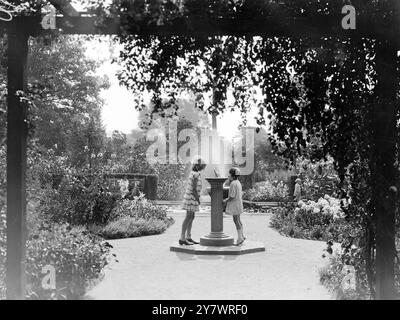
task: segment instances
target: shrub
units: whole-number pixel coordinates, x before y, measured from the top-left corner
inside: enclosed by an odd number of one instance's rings
[[[64,188],[52,189],[49,181],[61,160],[51,168],[52,161],[45,158],[49,155],[42,155],[30,152],[28,159],[29,170],[28,175],[28,185],[27,224],[30,235],[27,241],[27,275],[28,299],[76,299],[82,297],[87,286],[101,275],[101,270],[107,263],[107,248],[101,245],[102,239],[86,233],[82,233],[64,226],[60,226],[53,223],[47,225],[45,221],[74,222],[77,216],[83,212],[86,218],[89,211],[94,215],[100,211],[106,211],[99,207],[104,206],[101,192],[93,191],[92,194],[99,195],[85,198],[89,192],[75,187],[80,183],[74,180],[75,184],[68,184],[72,179],[65,181]],[[6,229],[5,198],[5,171],[1,170],[0,175],[0,298],[5,298]],[[49,264],[54,265],[56,272],[56,280],[57,290],[43,290],[41,282],[43,278],[42,267]],[[72,172],[63,167],[58,173],[67,173],[67,178],[72,178]],[[3,168],[5,158],[1,148],[0,151],[0,168]],[[88,208],[94,209],[75,210],[75,208]],[[75,199],[72,195],[76,195]]]
[[[320,282],[332,292],[337,299],[351,300],[358,299],[372,299],[373,297],[372,293],[375,289],[374,283],[370,283],[367,276],[368,268],[366,267],[365,252],[362,243],[356,244],[349,242],[342,242],[341,249],[333,252],[326,257],[328,260],[326,266],[320,269]],[[399,299],[400,295],[400,261],[396,258],[395,267],[395,289]],[[350,278],[354,279],[354,286],[348,286],[345,277],[348,272],[347,270],[351,270]],[[328,243],[328,248],[331,247],[332,243]],[[350,238],[354,236],[354,234],[350,234]],[[374,250],[374,255],[377,253]]]
[[[27,242],[27,298],[44,300],[51,299],[78,299],[83,297],[87,288],[90,284],[101,276],[102,270],[108,263],[108,248],[101,243],[101,238],[70,228],[66,225],[48,225],[43,227],[38,231],[30,236]],[[4,239],[4,223],[0,233],[1,242],[0,247],[0,297],[5,299],[5,251],[6,251]],[[42,273],[42,268],[48,265],[54,266],[56,273],[56,290],[45,290],[42,286],[42,280],[44,276]]]
[[[346,235],[350,232],[351,228],[344,219],[344,215],[340,205],[340,200],[326,196],[317,202],[311,201],[305,202],[301,201],[297,204],[282,206],[275,209],[271,221],[271,226],[286,235],[291,237],[308,239],[341,241],[344,235]]]
[[[130,173],[155,174],[158,176],[157,194],[157,199],[162,200],[182,200],[185,186],[186,172],[186,167],[183,163],[173,164],[164,164],[158,163],[152,164],[147,161],[146,152],[151,143],[150,143],[144,139],[138,139],[135,143],[133,147],[129,149],[125,155],[113,160],[111,164],[108,168],[110,172]]]
[[[5,271],[6,255],[6,218],[5,207],[0,205],[0,299],[4,299],[6,294],[5,287],[5,275],[6,269]]]
[[[149,235],[154,235],[163,233],[173,222],[173,218],[165,219],[155,219],[153,218],[149,219],[129,217],[124,217],[112,222],[111,222],[99,232],[104,238],[109,239],[116,239],[136,237],[144,236]]]
[[[5,146],[0,146],[0,201],[4,201],[4,199],[6,188],[6,150]]]
[[[185,165],[181,164],[172,165],[170,164],[167,165],[163,164],[156,164],[154,168],[155,172],[159,177],[158,181],[157,192],[157,199],[162,200],[178,201],[183,199],[185,188],[185,182],[186,178],[185,171]]]
[[[128,216],[137,219],[146,219],[144,220],[154,219],[167,220],[167,212],[164,207],[156,206],[152,202],[147,200],[143,194],[139,194],[141,196],[135,197],[131,200],[126,199],[121,201],[119,201],[112,214],[112,220],[116,220]]]
[[[298,169],[299,176],[302,181],[302,198],[310,200],[317,200],[325,195],[328,195],[335,198],[339,179],[333,165],[333,159],[328,159],[327,161],[323,161],[313,162],[307,159],[298,159],[296,164]]]
[[[253,188],[244,191],[243,199],[251,201],[257,202],[278,201],[276,202],[286,201],[288,198],[288,187],[284,182],[280,181],[266,181],[260,182],[255,184]]]
[[[169,226],[173,224],[174,220],[167,216],[167,212],[165,208],[154,205],[153,203],[145,198],[143,194],[139,194],[141,195],[131,200],[126,199],[119,202],[117,206],[113,211],[111,222],[103,228],[98,229],[98,234],[108,239],[112,239],[134,237],[159,234],[164,232]]]
[[[336,252],[327,258],[329,260],[326,266],[320,269],[319,273],[321,283],[328,288],[329,291],[333,294],[336,299],[343,300],[351,300],[368,299],[369,296],[365,286],[361,285],[361,280],[353,265],[346,264],[343,260],[343,255]],[[355,280],[347,280],[345,276],[351,277]],[[354,284],[352,285],[348,285],[349,282]]]
[[[64,176],[60,184],[57,189],[49,189],[46,197],[42,198],[38,209],[46,219],[50,220],[57,223],[67,223],[72,225],[105,224],[109,221],[113,210],[121,196],[120,191],[115,189],[110,180],[105,177],[103,173],[92,174],[83,174],[71,173]]]
[[[6,249],[6,216],[5,207],[6,201],[5,197],[6,191],[6,150],[5,146],[0,146],[0,299],[5,298],[5,288],[4,284],[5,276]]]
[[[87,287],[93,281],[100,277],[103,269],[108,264],[108,248],[102,244],[101,239],[88,233],[77,230],[71,229],[66,225],[52,225],[42,229],[37,233],[30,236],[27,245],[27,270],[28,294],[30,299],[79,299],[84,295]],[[43,280],[42,268],[47,265],[52,265],[56,271],[56,290],[44,290],[42,287],[42,278]]]
[[[40,188],[44,188],[50,183],[59,182],[60,177],[61,177],[69,172],[72,172],[72,168],[67,164],[68,160],[66,156],[56,155],[55,150],[43,147],[36,143],[34,143],[33,149],[28,151],[27,166],[28,170],[27,179],[27,183],[31,188],[35,187],[34,189]]]

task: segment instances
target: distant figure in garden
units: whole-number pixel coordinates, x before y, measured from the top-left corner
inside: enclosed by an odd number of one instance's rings
[[[186,216],[183,222],[181,236],[179,242],[180,245],[188,245],[199,244],[192,239],[191,233],[193,221],[195,217],[195,212],[199,212],[200,200],[200,195],[202,187],[201,171],[205,169],[206,165],[200,157],[196,157],[192,162],[192,169],[187,182],[186,190],[184,196],[183,205],[183,209],[186,210]]]
[[[243,212],[242,189],[241,182],[237,179],[240,175],[240,170],[237,168],[232,168],[229,172],[229,182],[230,180],[228,198],[224,199],[224,204],[226,204],[226,211],[225,209],[226,214],[233,216],[233,220],[235,224],[237,231],[238,236],[237,237],[237,241],[236,245],[238,246],[242,244],[246,239],[243,232],[243,225],[240,216]]]
[[[302,179],[298,178],[295,180],[294,197],[296,201],[300,201],[301,199],[301,180]]]

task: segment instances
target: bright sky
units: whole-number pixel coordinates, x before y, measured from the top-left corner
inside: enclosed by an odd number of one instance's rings
[[[113,57],[118,56],[118,48],[112,45],[112,42],[102,41],[103,42],[94,41],[88,44],[87,55],[95,59],[105,60],[98,72],[99,76],[105,74],[109,77],[111,85],[110,89],[102,91],[102,98],[106,101],[102,111],[102,116],[103,122],[106,127],[107,134],[111,134],[113,130],[118,130],[128,134],[133,129],[138,129],[138,113],[134,108],[132,103],[133,99],[133,95],[124,87],[119,85],[116,73],[118,66],[111,63]],[[229,137],[234,136],[241,121],[239,112],[227,112],[218,119],[218,130],[222,136]],[[256,126],[254,118],[256,112],[251,112],[248,116],[248,126]]]

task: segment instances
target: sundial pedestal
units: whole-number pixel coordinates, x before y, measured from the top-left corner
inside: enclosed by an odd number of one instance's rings
[[[211,232],[208,234],[200,238],[200,246],[214,246],[218,247],[225,246],[232,246],[234,243],[234,238],[228,235],[223,232],[223,194],[224,192],[223,185],[227,178],[205,178],[210,183],[211,187]]]
[[[198,255],[240,255],[265,251],[265,247],[263,243],[246,240],[241,246],[234,246],[234,238],[228,235],[223,232],[223,204],[224,190],[223,185],[227,178],[205,178],[210,183],[211,187],[210,193],[211,197],[211,232],[208,234],[200,238],[200,244],[196,245],[180,245],[176,242],[170,246],[170,250],[174,252]]]

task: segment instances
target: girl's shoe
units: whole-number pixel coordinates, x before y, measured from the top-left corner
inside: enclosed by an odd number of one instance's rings
[[[186,240],[185,241],[179,240],[179,245],[192,245],[192,243],[191,243]]]
[[[187,238],[186,241],[191,243],[194,244],[199,244],[199,242],[197,242],[191,239],[192,238]]]
[[[235,245],[238,246],[242,245],[246,238],[243,239],[239,242]]]

